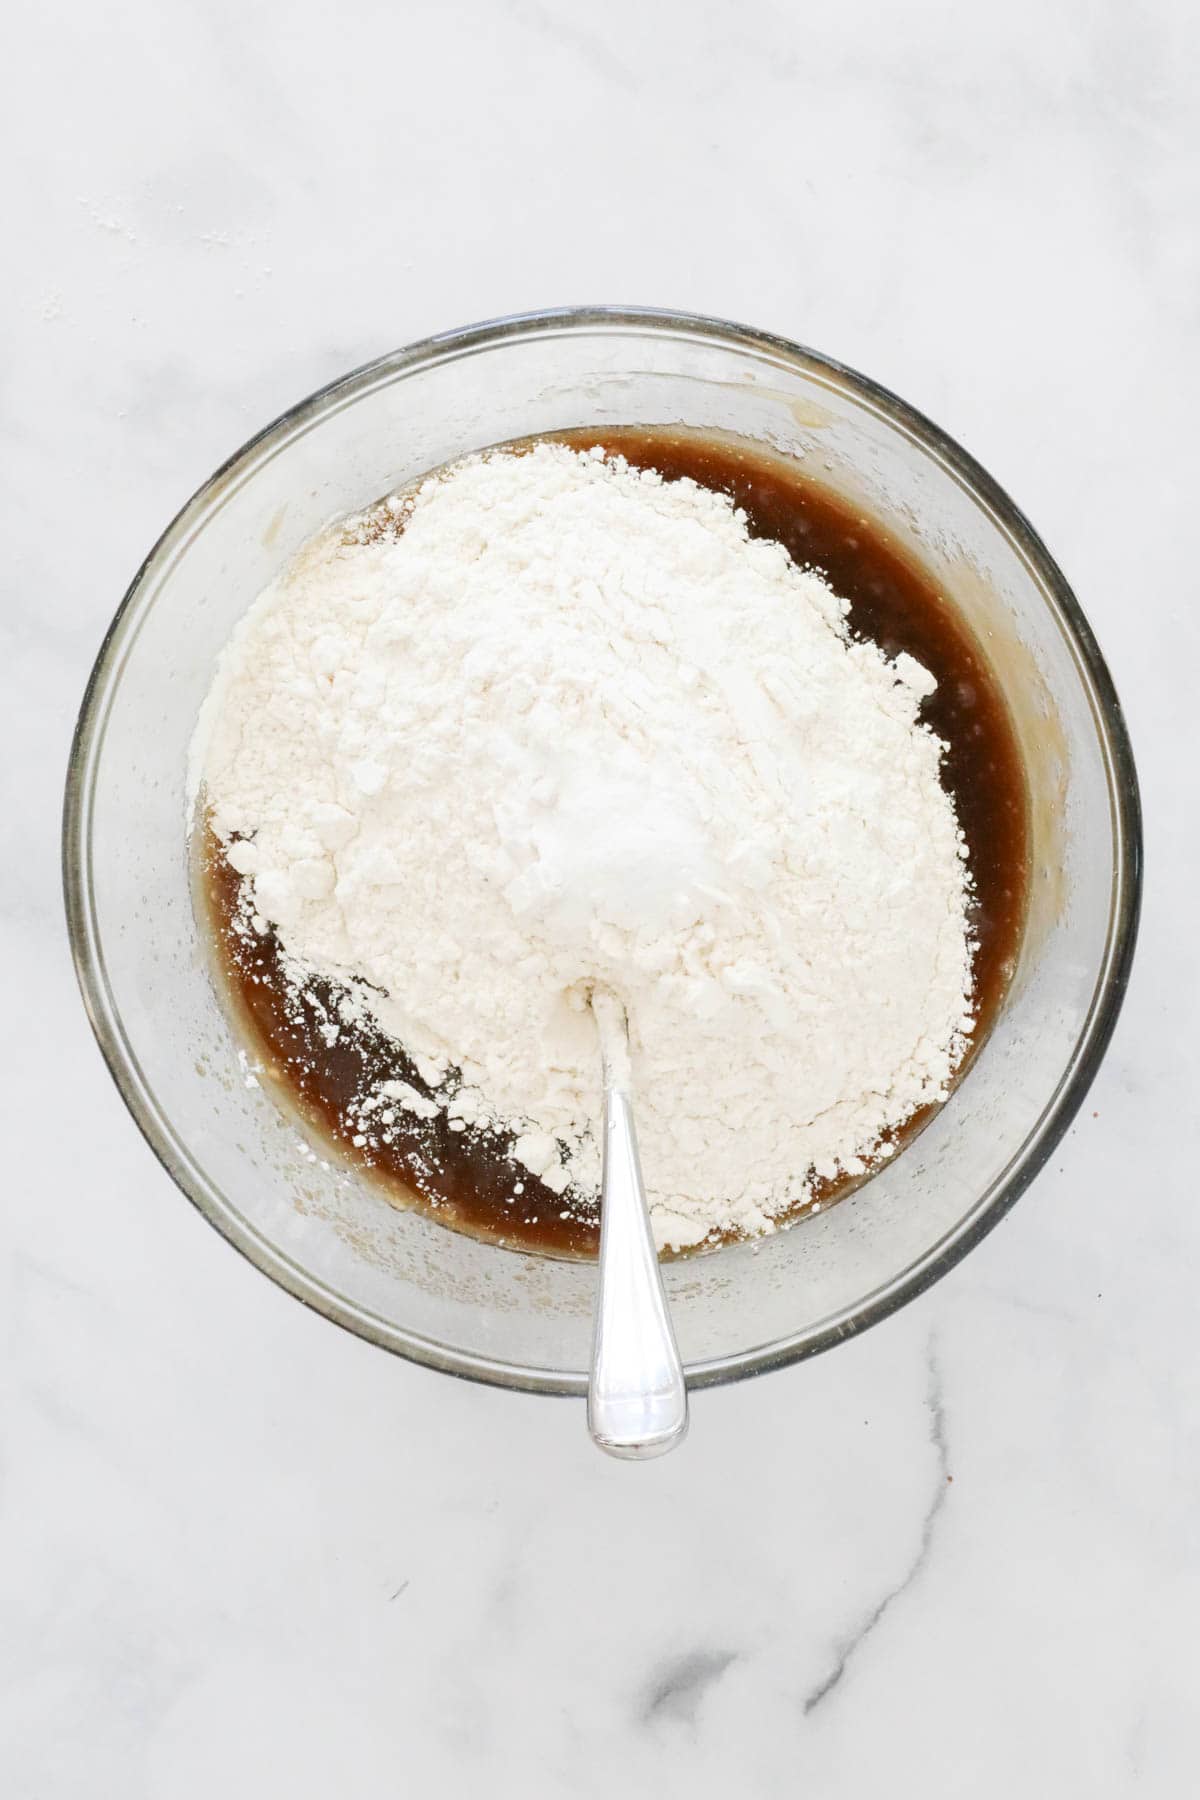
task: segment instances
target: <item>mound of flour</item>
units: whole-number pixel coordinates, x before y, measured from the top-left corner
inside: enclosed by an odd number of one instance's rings
[[[431,1094],[397,1090],[389,1101],[516,1133],[515,1157],[554,1191],[595,1187],[599,1060],[586,993],[600,981],[628,1007],[643,1161],[659,1243],[685,1247],[720,1227],[758,1231],[807,1193],[814,1176],[860,1172],[913,1110],[943,1096],[973,1022],[966,852],[939,773],[942,747],[918,716],[935,682],[918,662],[848,638],[844,602],[775,543],[751,540],[733,503],[689,481],[667,481],[600,454],[547,445],[472,458],[314,541],[249,611],[227,646],[197,732],[193,773],[231,862],[245,876],[260,930],[274,924],[294,968],[340,979],[414,1060]]]

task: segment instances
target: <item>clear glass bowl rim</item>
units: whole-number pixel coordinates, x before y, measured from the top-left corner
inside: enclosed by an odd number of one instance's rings
[[[443,332],[383,355],[316,390],[248,439],[187,501],[146,556],[108,627],[84,692],[68,761],[62,829],[62,871],[69,940],[84,1007],[115,1084],[146,1141],[176,1185],[214,1227],[261,1271],[323,1316],[377,1345],[441,1371],[496,1385],[544,1393],[579,1394],[582,1380],[572,1373],[521,1367],[475,1355],[390,1326],[384,1335],[373,1317],[311,1276],[234,1212],[177,1143],[126,1040],[105,970],[92,893],[91,813],[98,752],[131,637],[137,597],[156,568],[247,463],[288,435],[382,381],[405,378],[439,362],[544,333],[645,332],[711,341],[785,363],[850,392],[929,452],[987,510],[1052,600],[1090,696],[1108,773],[1115,854],[1108,934],[1102,968],[1073,1057],[1018,1154],[959,1223],[930,1253],[821,1332],[807,1331],[687,1370],[690,1388],[721,1383],[779,1368],[830,1347],[886,1318],[953,1268],[1009,1211],[1053,1153],[1087,1094],[1111,1037],[1130,977],[1144,884],[1140,794],[1131,742],[1115,686],[1090,626],[1066,578],[1027,518],[986,470],[931,420],[880,384],[832,358],[776,335],[719,318],[655,308],[598,305],[551,308],[510,315]]]

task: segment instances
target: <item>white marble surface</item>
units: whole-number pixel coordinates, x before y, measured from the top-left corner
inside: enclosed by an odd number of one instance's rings
[[[775,0],[348,6],[192,0],[90,8],[79,0],[9,20],[0,488],[5,552],[2,853],[8,1173],[0,1264],[0,1790],[8,1800],[209,1800],[212,1795],[764,1795],[1181,1796],[1195,1792],[1200,1739],[1192,1672],[1200,1596],[1196,1036],[1195,803],[1197,615],[1192,555],[1197,475],[1197,31],[1189,4],[864,4],[802,9]],[[1151,873],[1139,962],[1115,1043],[1077,1127],[1009,1221],[931,1294],[863,1339],[795,1371],[698,1398],[686,1449],[645,1469],[606,1464],[586,1443],[581,1407],[475,1389],[389,1359],[310,1314],[240,1260],[174,1191],[124,1114],[88,1032],[68,962],[58,889],[58,802],[73,714],[104,626],[144,550],[183,499],[251,430],[319,383],[393,344],[492,313],[579,299],[635,300],[712,311],[798,336],[878,376],[950,428],[1012,490],[1062,560],[1095,624],[1127,704],[1144,782]]]

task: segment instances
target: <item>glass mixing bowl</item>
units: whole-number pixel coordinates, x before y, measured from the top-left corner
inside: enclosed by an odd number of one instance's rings
[[[265,1091],[246,1084],[193,912],[185,823],[185,763],[197,712],[230,629],[280,565],[320,526],[438,465],[495,442],[570,427],[669,423],[731,432],[804,459],[819,480],[881,520],[953,598],[985,645],[1011,706],[1030,780],[1032,861],[1030,910],[1018,967],[991,1036],[950,1100],[905,1152],[840,1204],[788,1231],[668,1264],[664,1274],[689,1381],[697,1386],[763,1371],[828,1347],[886,1315],[946,1271],[1011,1208],[1066,1130],[1096,1070],[1118,1012],[1134,946],[1140,887],[1140,824],[1135,769],[1118,699],[1090,629],[1063,576],[1021,513],[980,467],[931,423],[865,377],[787,341],[719,321],[652,311],[595,308],[542,312],[452,332],[384,357],[308,398],[250,441],[183,507],[137,575],[104,641],[84,699],[69,767],[63,863],[70,934],[85,1006],[132,1116],[179,1187],[235,1246],[296,1297],[377,1344],[446,1371],[547,1393],[585,1391],[595,1269],[481,1243],[390,1204],[372,1184],[318,1158]]]

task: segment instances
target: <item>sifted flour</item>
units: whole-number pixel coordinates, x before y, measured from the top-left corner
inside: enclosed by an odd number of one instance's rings
[[[363,1138],[394,1108],[515,1131],[515,1157],[554,1192],[595,1188],[599,1050],[585,995],[596,981],[618,993],[628,1009],[643,1160],[659,1243],[683,1247],[718,1229],[760,1230],[805,1195],[813,1177],[860,1172],[915,1109],[943,1097],[972,1025],[967,867],[952,805],[938,778],[942,747],[918,719],[934,681],[918,662],[847,638],[842,601],[775,544],[751,540],[731,502],[700,487],[550,444],[472,459],[315,540],[251,609],[228,644],[196,734],[194,778],[258,919],[276,927],[298,987],[312,970],[348,984],[352,1000],[410,1051],[428,1091],[393,1081],[359,1099]]]

